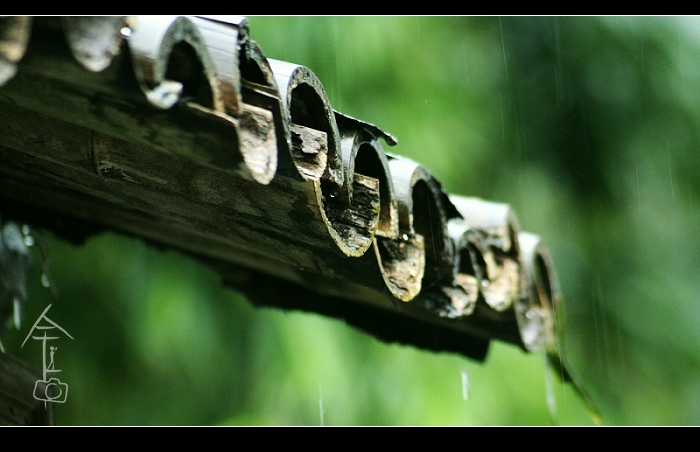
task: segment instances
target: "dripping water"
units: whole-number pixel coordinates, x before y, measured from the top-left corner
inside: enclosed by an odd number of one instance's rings
[[[22,227],[23,240],[24,244],[28,247],[30,247],[34,245],[34,239],[31,233],[32,232],[29,226],[25,224]]]
[[[602,425],[602,416],[589,395],[585,390],[581,382],[571,369],[570,365],[568,364],[557,346],[557,349],[547,351],[545,358],[545,378],[552,380],[550,392],[550,384],[546,379],[547,391],[547,403],[550,410],[550,415],[552,415],[552,408],[550,405],[550,394],[551,392],[551,400],[554,405],[554,414],[556,416],[556,401],[554,397],[554,388],[552,375],[555,369],[559,370],[557,374],[563,383],[570,383],[578,395],[584,403],[591,419],[595,425]],[[554,416],[551,417],[554,423]]]
[[[20,299],[15,297],[13,300],[14,318],[14,325],[17,330],[19,330],[21,326],[21,325],[22,304]]]
[[[545,379],[546,401],[552,423],[556,425],[557,410],[555,393],[554,389],[553,368],[553,364],[549,358],[547,353],[544,354]]]
[[[462,396],[464,401],[467,401],[469,396],[469,380],[467,371],[464,368],[461,372],[462,392]]]
[[[325,414],[323,401],[322,388],[320,381],[319,384],[319,401],[320,421],[320,426],[325,426]]]
[[[49,268],[51,260],[51,252],[49,244],[46,238],[35,230],[30,230],[32,239],[33,237],[33,242],[37,247],[41,256],[41,267],[42,273],[40,279],[42,286],[50,290],[51,294],[55,297],[58,293],[50,275]]]

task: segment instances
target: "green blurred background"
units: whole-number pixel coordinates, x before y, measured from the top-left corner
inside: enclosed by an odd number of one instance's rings
[[[700,26],[699,18],[491,17],[250,17],[251,34],[268,57],[306,65],[320,77],[335,109],[376,124],[399,138],[399,146],[388,150],[421,161],[452,193],[509,203],[516,210],[522,229],[541,234],[550,247],[564,296],[566,325],[565,348],[571,364],[602,413],[604,424],[700,424],[700,296],[698,225],[700,218]],[[67,402],[56,407],[59,424],[450,425],[593,424],[590,416],[572,389],[555,381],[556,414],[551,415],[546,402],[544,358],[508,345],[494,342],[483,365],[456,355],[421,351],[411,347],[384,344],[337,321],[311,314],[253,309],[241,295],[222,287],[217,274],[178,253],[158,251],[135,239],[106,233],[77,248],[46,234],[52,249],[50,271],[58,296],[40,285],[41,267],[35,264],[29,279],[30,304],[22,332],[10,331],[3,338],[10,351],[41,368],[40,344],[19,345],[36,317],[51,302],[49,316],[71,333],[76,340],[62,339],[55,360],[69,389]]]

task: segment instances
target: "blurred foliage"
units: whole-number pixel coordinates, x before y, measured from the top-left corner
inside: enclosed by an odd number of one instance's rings
[[[571,363],[602,412],[604,424],[699,424],[700,416],[700,280],[697,269],[700,245],[692,240],[700,222],[700,76],[700,22],[697,18],[597,17],[251,17],[251,34],[269,57],[309,66],[324,84],[335,109],[374,123],[399,137],[399,146],[387,150],[421,161],[452,192],[512,204],[524,229],[543,235],[552,252],[564,297],[566,320],[565,348]],[[400,425],[592,424],[586,410],[571,388],[555,382],[557,413],[552,417],[546,407],[544,357],[494,342],[483,365],[455,355],[429,353],[409,347],[384,344],[333,319],[307,314],[254,309],[239,295],[222,287],[217,274],[180,254],[155,250],[132,238],[106,234],[76,248],[49,236],[52,254],[50,269],[58,296],[40,286],[41,266],[33,265],[25,326],[2,337],[9,350],[40,368],[39,344],[20,345],[33,321],[50,302],[50,316],[76,338],[62,340],[56,360],[70,389],[67,402],[57,407],[59,424],[125,424]]]

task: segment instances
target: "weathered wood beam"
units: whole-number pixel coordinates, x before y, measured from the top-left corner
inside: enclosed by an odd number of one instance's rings
[[[250,36],[246,18],[162,17],[0,18],[0,196],[2,213],[30,219],[61,234],[56,218],[81,224],[86,234],[102,226],[183,251],[218,269],[227,284],[245,292],[254,304],[309,310],[340,318],[384,340],[406,343],[433,350],[453,351],[484,360],[490,339],[500,339],[530,350],[556,349],[554,317],[558,296],[551,260],[540,240],[519,231],[515,216],[509,206],[446,194],[439,183],[422,165],[397,155],[386,154],[379,140],[395,146],[396,139],[376,126],[334,111],[322,84],[309,68],[267,58]]]
[[[34,397],[35,393],[40,396],[46,393],[46,384],[42,381],[42,375],[29,368],[25,364],[5,353],[0,353],[0,426],[19,425],[55,425],[54,403],[47,403]]]

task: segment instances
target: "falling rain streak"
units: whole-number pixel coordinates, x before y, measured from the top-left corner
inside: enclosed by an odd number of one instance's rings
[[[606,311],[603,306],[604,295],[602,282],[600,277],[597,277],[597,308],[599,312],[600,319],[603,350],[603,361],[608,384],[611,384],[611,366],[609,362],[611,355],[610,339],[608,333],[608,323],[606,313]]]
[[[503,140],[505,140],[506,139],[505,128],[504,105],[503,107],[503,97],[501,92],[499,92],[499,97],[500,117],[501,122],[502,136]]]
[[[640,210],[641,208],[641,195],[639,179],[639,175],[638,166],[635,166],[636,170],[636,181],[637,185],[638,203]]]
[[[598,297],[599,293],[594,292],[593,288],[591,288],[591,305],[593,321],[593,329],[596,347],[597,365],[597,370],[601,375],[604,371],[604,367],[603,358],[604,352],[601,327],[602,329],[602,324],[600,314],[598,307],[599,300]]]
[[[670,187],[672,199],[673,200],[675,201],[674,186],[673,187],[672,169],[671,162],[670,149],[668,140],[666,140],[667,155],[669,174]]]
[[[402,37],[400,46],[388,47],[391,58],[374,58],[370,28],[359,23],[346,30],[344,19],[330,18],[330,26],[302,27],[317,38],[330,31],[325,71],[336,69],[329,81],[353,81],[353,87],[368,87],[369,99],[329,82],[333,107],[351,106],[367,118],[382,118],[378,126],[387,126],[395,112],[409,113],[415,103],[439,114],[422,116],[420,125],[408,116],[396,121],[399,139],[418,128],[437,136],[444,119],[466,117],[462,131],[480,134],[482,109],[476,101],[468,114],[451,110],[452,102],[442,102],[427,91],[484,97],[492,123],[483,139],[483,149],[498,148],[498,119],[504,142],[493,154],[463,143],[453,127],[444,132],[454,153],[475,153],[474,166],[462,169],[463,176],[484,182],[477,189],[505,197],[518,194],[523,204],[522,227],[532,226],[533,216],[550,240],[568,310],[570,352],[588,387],[603,406],[607,422],[625,424],[698,424],[700,412],[686,413],[687,387],[698,379],[699,342],[671,322],[683,321],[692,327],[700,321],[695,304],[682,302],[695,294],[692,265],[700,250],[691,235],[700,212],[697,146],[700,141],[700,84],[695,83],[700,65],[698,22],[665,18],[532,18],[502,17],[489,19],[486,27],[473,20],[462,27],[443,27],[418,19],[377,22],[387,35]],[[468,406],[451,389],[459,420],[466,407],[485,422],[538,422],[540,417],[521,418],[545,401],[553,421],[570,419],[569,392],[555,379],[564,374],[561,362],[545,358],[545,400],[540,395],[534,408],[523,402],[480,407],[481,385]],[[88,273],[75,272],[65,290],[76,298],[64,308],[92,306],[70,287],[109,287],[120,282],[129,266],[95,267]],[[250,26],[252,36],[272,58],[284,58],[283,49],[318,50],[315,46],[293,45],[309,41],[292,39],[279,50],[263,41],[279,42],[279,36],[303,36],[292,33],[294,21],[267,19],[275,27]],[[456,43],[458,32],[470,49],[484,47],[469,54],[468,77],[458,69],[450,72],[421,62],[443,64],[441,43]],[[434,363],[426,359],[391,369],[392,376],[416,393],[424,389],[417,384]],[[326,425],[323,391],[319,381],[317,398],[306,397],[308,419],[291,418],[288,422]],[[508,367],[508,371],[482,378],[499,391],[529,392],[531,388],[507,384],[526,370]],[[370,365],[395,359],[396,350],[381,348],[376,358],[362,360],[361,374],[372,372],[368,386],[383,378],[384,368]],[[422,397],[426,404],[412,408],[426,417],[382,419],[375,422],[433,422],[432,409],[449,422],[446,406],[430,407],[431,397]],[[450,365],[444,369],[442,360],[438,365],[466,401],[470,391],[468,370]],[[119,374],[117,389],[133,387],[137,396],[163,390],[146,382],[135,386],[129,373]],[[202,365],[192,383],[203,390],[220,387],[216,373]],[[168,332],[163,323],[129,316],[142,323],[128,331],[144,331],[160,340]],[[351,394],[344,410],[359,417],[347,417],[349,423],[375,423],[374,412],[362,414]],[[273,420],[280,402],[266,396],[254,401],[259,412]],[[232,330],[250,343],[249,328],[248,316],[235,316]],[[101,305],[123,306],[130,300],[106,297],[126,290],[102,291]],[[75,405],[67,407],[65,421],[80,423],[89,422]],[[472,84],[482,67],[498,75],[489,84]],[[94,399],[90,412],[109,413],[110,407]],[[616,100],[614,88],[632,88],[630,98]],[[629,288],[639,280],[648,282],[644,294]],[[51,288],[49,274],[42,264],[41,285]],[[227,372],[221,380],[232,385],[231,379],[249,373]],[[427,147],[420,159],[430,166],[434,154]],[[60,285],[65,268],[61,265],[51,274]],[[475,185],[457,185],[457,175],[450,179],[456,192]],[[572,188],[579,175],[586,182],[579,191]],[[667,162],[663,162],[663,135],[670,137],[666,142]],[[645,181],[645,208],[641,202],[641,178]],[[34,235],[34,247],[41,252],[42,238]],[[527,182],[514,187],[512,173]],[[398,103],[395,108],[383,103],[383,96]],[[505,49],[505,27],[513,38]],[[82,367],[73,367],[70,372],[89,375]],[[342,412],[332,409],[331,426]],[[133,29],[125,27],[120,34],[130,38]],[[487,360],[482,371],[491,372],[493,362]],[[305,360],[299,351],[290,362]],[[403,59],[403,48],[410,50],[412,57]],[[178,418],[150,418],[172,423]],[[670,139],[674,139],[674,156],[670,156]],[[485,418],[481,410],[501,417]],[[417,87],[409,95],[401,87]],[[143,350],[126,348],[125,355]],[[141,343],[131,337],[126,346]],[[310,274],[299,266],[299,276]],[[354,358],[355,349],[343,347]],[[189,415],[190,410],[169,410]],[[235,379],[233,387],[247,383]],[[494,110],[499,100],[500,118]],[[179,394],[178,403],[189,399]],[[303,378],[315,379],[310,371]]]
[[[554,383],[553,372],[553,364],[546,353],[544,353],[545,382],[545,388],[546,402],[552,422],[556,424],[557,410]]]
[[[464,401],[467,401],[469,397],[469,379],[468,374],[466,370],[462,370],[461,372],[462,392],[462,397]]]
[[[320,426],[325,426],[325,415],[323,399],[322,388],[320,381],[319,384],[319,402],[320,422]]]
[[[559,25],[559,21],[557,17],[553,18],[554,38],[555,42],[556,64],[554,71],[555,71],[555,89],[558,109],[561,111],[564,94],[564,89],[563,70],[561,56],[562,55]]]
[[[510,80],[509,79],[508,72],[508,67],[506,57],[503,28],[502,23],[502,19],[499,15],[499,21],[500,35],[502,48],[504,65],[505,71],[506,81]]]

